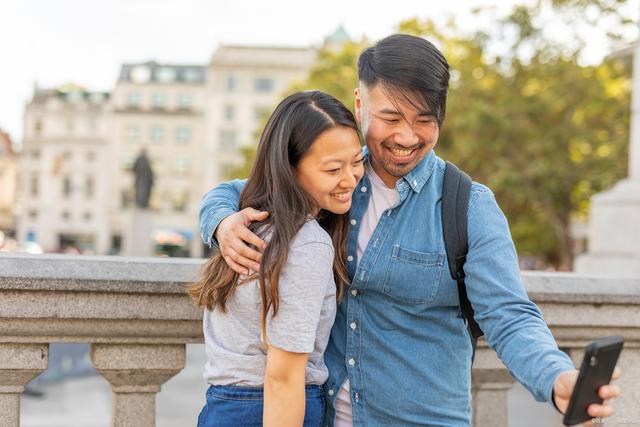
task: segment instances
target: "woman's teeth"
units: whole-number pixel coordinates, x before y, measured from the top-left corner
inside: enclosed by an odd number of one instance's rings
[[[399,157],[405,157],[410,156],[413,152],[415,150],[409,149],[404,149],[394,148],[390,148],[390,151],[395,155]]]
[[[341,193],[331,193],[331,195],[341,201],[345,201],[349,200],[350,194],[349,192],[345,192]]]

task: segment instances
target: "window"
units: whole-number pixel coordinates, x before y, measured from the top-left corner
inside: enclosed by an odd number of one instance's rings
[[[168,67],[163,67],[159,69],[158,70],[156,76],[158,81],[165,83],[173,82],[174,81],[176,77],[176,73],[175,69]]]
[[[177,129],[176,127],[176,132],[175,137],[177,142],[181,144],[185,144],[189,142],[191,138],[191,129],[188,127],[178,127]]]
[[[92,198],[94,194],[94,180],[92,176],[87,176],[85,180],[85,196],[88,198]]]
[[[121,190],[121,206],[124,210],[125,209],[133,205],[135,195],[133,189],[123,189],[125,190]]]
[[[236,85],[236,81],[234,76],[233,75],[229,75],[226,80],[225,88],[227,92],[233,92],[235,89]]]
[[[42,121],[41,119],[37,119],[34,124],[34,131],[36,135],[38,135],[42,132],[43,126]]]
[[[133,167],[135,156],[131,154],[125,154],[122,159],[122,170],[125,171],[131,171]]]
[[[91,151],[90,151],[86,153],[86,159],[88,162],[92,162],[95,161],[95,152]]]
[[[138,141],[140,134],[140,130],[138,126],[134,125],[128,125],[126,129],[126,135],[128,142],[134,142]]]
[[[66,129],[68,133],[73,133],[75,129],[75,125],[73,121],[72,120],[68,120],[66,124]]]
[[[188,190],[183,190],[175,193],[172,201],[172,206],[174,211],[178,212],[182,212],[186,211],[189,194]]]
[[[31,153],[32,160],[33,159],[39,159],[40,157],[40,151],[38,150],[33,150]]]
[[[68,211],[64,211],[61,213],[61,217],[63,221],[69,221],[70,217],[70,213]]]
[[[192,96],[187,94],[179,94],[178,97],[178,108],[183,109],[190,109],[192,106]]]
[[[92,219],[92,213],[90,212],[86,212],[83,214],[83,218],[86,222],[90,222]]]
[[[185,81],[190,82],[198,82],[203,80],[203,74],[201,69],[195,68],[188,68],[184,70],[183,77]]]
[[[142,98],[141,94],[136,92],[133,92],[128,94],[127,103],[129,108],[140,108],[142,100]]]
[[[259,106],[255,106],[257,107],[254,107],[254,119],[258,121],[266,120],[271,112],[271,111],[270,107]]]
[[[38,216],[38,211],[34,210],[30,210],[28,213],[29,219],[34,220],[36,220]]]
[[[264,93],[272,92],[274,89],[274,83],[273,79],[267,78],[256,78],[254,81],[254,90],[255,92]]]
[[[232,130],[224,130],[220,131],[220,147],[223,148],[235,148],[236,146],[236,132]]]
[[[152,142],[156,143],[160,143],[163,141],[164,137],[164,129],[160,126],[153,126],[150,133]]]
[[[71,194],[72,190],[72,186],[71,179],[69,176],[64,176],[62,182],[62,190],[63,194],[67,199]]]
[[[165,108],[166,102],[166,98],[165,94],[159,93],[154,93],[152,96],[152,104],[153,108],[157,109],[161,109]]]
[[[187,175],[188,172],[190,167],[190,158],[186,156],[179,156],[176,160],[176,171],[178,175],[183,176]]]
[[[29,192],[31,197],[37,197],[39,192],[39,184],[38,175],[33,174],[30,178],[29,183]]]
[[[232,121],[235,117],[235,106],[231,105],[225,105],[224,110],[224,118],[229,121]]]

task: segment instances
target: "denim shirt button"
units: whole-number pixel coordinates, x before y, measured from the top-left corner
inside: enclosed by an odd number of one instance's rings
[[[353,321],[350,325],[351,329],[354,330],[357,328],[357,324],[354,322]]]
[[[356,219],[351,219],[350,221],[351,225],[356,225],[357,222]]]
[[[328,390],[328,392],[329,396],[333,396],[334,392],[334,391],[335,390],[332,389]]]
[[[365,192],[367,191],[367,187],[366,186],[362,186],[360,191],[364,193]]]
[[[357,292],[358,293],[356,289],[352,289],[354,290],[351,290],[351,295],[353,296],[357,296]]]
[[[350,360],[349,358],[348,364],[353,367],[355,365],[355,361],[352,357]]]
[[[353,262],[353,256],[350,255],[347,257],[347,261],[351,262],[352,260]]]

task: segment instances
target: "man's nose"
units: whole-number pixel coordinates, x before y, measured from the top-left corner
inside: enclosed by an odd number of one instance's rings
[[[413,146],[419,142],[419,138],[411,125],[404,120],[403,124],[398,131],[395,136],[395,142],[400,145],[407,147]]]

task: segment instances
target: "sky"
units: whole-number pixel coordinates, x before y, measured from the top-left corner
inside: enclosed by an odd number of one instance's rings
[[[22,118],[25,104],[33,94],[35,82],[41,87],[53,87],[72,82],[93,90],[110,91],[114,87],[122,62],[143,62],[152,58],[160,62],[206,64],[218,44],[245,44],[301,46],[318,45],[339,26],[343,25],[352,38],[359,39],[365,35],[372,41],[392,33],[399,22],[410,17],[431,18],[440,23],[453,16],[463,29],[483,24],[469,14],[474,6],[493,6],[498,14],[507,12],[516,3],[531,3],[533,0],[450,0],[444,1],[422,0],[393,0],[372,8],[373,0],[327,0],[310,2],[295,0],[0,0],[0,126],[19,142],[22,135]],[[595,62],[608,53],[601,40],[594,40],[590,47]]]

